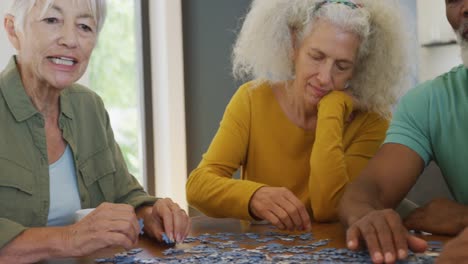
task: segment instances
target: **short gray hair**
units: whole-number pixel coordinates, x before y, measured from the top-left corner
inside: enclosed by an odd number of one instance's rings
[[[409,78],[405,78],[410,70],[410,57],[408,44],[410,39],[403,29],[402,9],[396,0],[361,0],[349,1],[362,7],[353,9],[346,5],[333,3],[321,5],[317,10],[316,5],[324,1],[316,0],[254,0],[241,28],[232,55],[234,76],[239,79],[252,78],[262,81],[276,82],[294,79],[293,50],[292,31],[295,31],[297,38],[299,42],[311,32],[317,20],[322,19],[358,35],[361,41],[353,77],[350,81],[350,89],[367,111],[372,111],[389,118],[391,114],[392,107],[400,97],[410,86]]]
[[[14,0],[12,5],[10,8],[9,13],[15,17],[15,29],[20,32],[24,32],[25,19],[33,7],[39,0]],[[68,0],[73,1],[80,3],[86,2],[88,6],[91,11],[93,16],[96,21],[97,27],[97,32],[100,32],[103,26],[105,20],[107,9],[106,0]],[[44,8],[42,11],[42,16],[52,6],[55,0],[44,0],[45,2]]]

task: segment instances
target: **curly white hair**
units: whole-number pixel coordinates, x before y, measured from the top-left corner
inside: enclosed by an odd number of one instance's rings
[[[414,57],[410,54],[409,43],[410,37],[403,29],[403,10],[396,0],[360,0],[348,1],[361,7],[351,8],[343,4],[326,4],[317,9],[317,4],[324,1],[314,0],[254,0],[241,28],[232,55],[234,76],[239,79],[252,78],[262,81],[276,82],[294,79],[293,50],[292,36],[296,35],[299,42],[312,30],[317,19],[324,19],[334,24],[360,36],[361,40],[357,63],[350,84],[351,91],[365,110],[375,112],[386,118],[390,118],[392,107],[403,93],[409,88],[410,84],[408,76]]]

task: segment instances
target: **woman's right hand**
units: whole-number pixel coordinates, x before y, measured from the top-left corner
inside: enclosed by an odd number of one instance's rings
[[[250,201],[249,208],[254,217],[266,220],[280,229],[297,230],[311,230],[311,220],[304,205],[291,191],[284,187],[261,187],[255,192]]]
[[[64,236],[66,250],[73,256],[84,256],[90,254],[95,251],[104,248],[112,246],[120,246],[129,249],[137,245],[140,230],[134,208],[126,204],[121,204],[103,203],[80,221],[67,227]]]

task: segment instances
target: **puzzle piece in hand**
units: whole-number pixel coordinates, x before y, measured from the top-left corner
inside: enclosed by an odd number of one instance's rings
[[[164,232],[162,235],[163,242],[167,245],[173,247],[171,246],[175,246],[176,243],[174,243],[176,242],[170,239],[169,238]]]
[[[419,256],[426,256],[437,257],[439,256],[441,252],[443,247],[443,243],[440,241],[427,241],[428,247],[425,253],[416,254]]]
[[[144,234],[143,227],[144,229],[144,221],[141,217],[138,221],[139,223],[140,230],[139,234],[142,235]]]

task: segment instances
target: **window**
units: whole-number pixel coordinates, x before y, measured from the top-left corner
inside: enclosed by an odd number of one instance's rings
[[[109,113],[115,138],[121,149],[130,173],[135,176],[142,185],[146,187],[146,175],[143,138],[143,120],[141,101],[143,88],[141,75],[141,56],[139,52],[140,38],[140,20],[136,19],[140,6],[138,0],[108,0],[108,9],[106,21],[100,34],[98,43],[93,53],[89,67],[89,87],[101,96]]]

